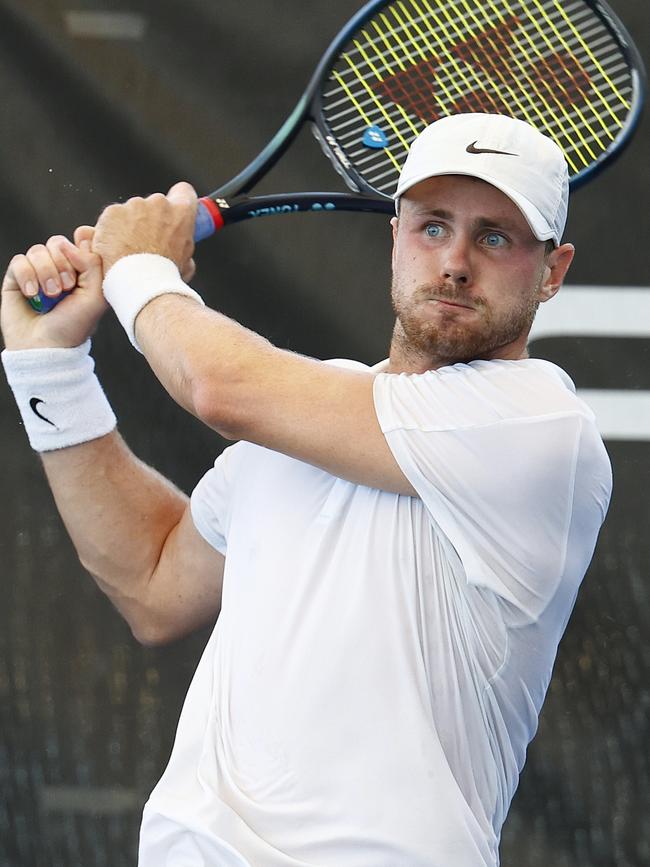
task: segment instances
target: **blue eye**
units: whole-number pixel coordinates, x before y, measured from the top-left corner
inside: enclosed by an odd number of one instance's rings
[[[442,226],[435,224],[426,224],[425,231],[428,237],[434,238],[438,238],[442,236],[443,230]]]
[[[500,234],[496,233],[488,233],[484,238],[485,244],[489,247],[495,248],[503,246],[507,242],[504,236]]]

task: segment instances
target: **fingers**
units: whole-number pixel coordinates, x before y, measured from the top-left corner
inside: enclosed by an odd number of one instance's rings
[[[3,280],[2,289],[3,295],[11,293],[21,293],[28,297],[34,297],[38,291],[38,282],[35,271],[26,256],[22,254],[18,254],[12,258],[9,265]]]
[[[55,236],[46,243],[34,245],[24,254],[19,254],[12,259],[5,279],[4,292],[16,289],[28,298],[36,295],[40,286],[46,295],[54,297],[60,294],[63,289],[72,289],[76,283],[75,269],[60,248],[61,236]]]
[[[40,284],[48,295],[54,294],[55,286],[58,291],[71,290],[76,285],[77,279],[76,271],[78,270],[72,262],[68,252],[76,249],[66,237],[58,235],[54,235],[47,241],[45,247],[57,272],[56,277],[47,276],[51,284]],[[37,265],[37,274],[40,272]]]
[[[54,297],[77,286],[79,275],[101,269],[101,259],[90,251],[90,241],[94,232],[94,228],[85,226],[75,230],[75,237],[79,242],[79,247],[63,236],[59,235],[52,236],[46,243],[33,245],[26,253],[14,256],[7,271],[3,285],[3,291],[17,291],[29,298],[36,296],[40,287],[47,296]]]

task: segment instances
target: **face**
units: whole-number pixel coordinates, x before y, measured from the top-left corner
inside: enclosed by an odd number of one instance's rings
[[[391,370],[418,372],[463,360],[525,357],[527,336],[539,304],[556,294],[573,256],[573,247],[567,244],[547,254],[546,244],[537,240],[517,206],[498,189],[478,179],[458,175],[430,178],[413,187],[400,201],[400,217],[393,220],[394,241],[392,298],[396,321],[391,348]]]

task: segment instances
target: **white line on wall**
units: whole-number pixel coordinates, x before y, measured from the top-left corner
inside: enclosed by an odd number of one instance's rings
[[[619,287],[582,286],[563,288],[555,298],[540,307],[530,335],[530,341],[554,337],[579,337],[650,338],[650,287]],[[601,434],[605,439],[650,441],[650,390],[617,390],[579,389],[578,394],[594,411]]]
[[[91,38],[109,40],[138,40],[142,38],[147,28],[147,18],[139,13],[84,10],[68,10],[63,13],[65,28],[68,34],[76,38]]]

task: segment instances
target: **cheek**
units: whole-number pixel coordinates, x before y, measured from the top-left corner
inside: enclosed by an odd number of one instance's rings
[[[524,253],[515,261],[514,266],[524,285],[537,286],[542,278],[544,274],[546,266],[546,259],[544,255],[540,255],[539,248],[532,252],[529,251],[527,255]]]
[[[407,287],[415,284],[419,281],[417,276],[421,269],[421,264],[418,256],[411,251],[407,252],[403,251],[395,256],[393,262],[393,270],[394,280],[402,287]]]
[[[537,294],[543,278],[544,270],[543,265],[526,258],[510,262],[508,267],[501,270],[498,281],[503,289],[502,298],[512,301],[518,298],[531,298]]]

